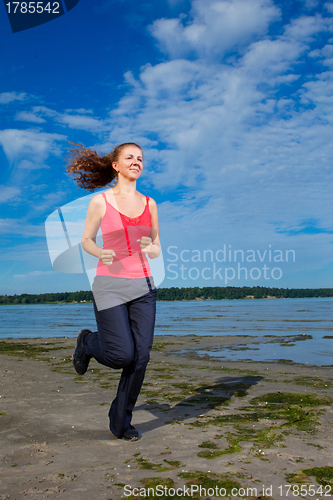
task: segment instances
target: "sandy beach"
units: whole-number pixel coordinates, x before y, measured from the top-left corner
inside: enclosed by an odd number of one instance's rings
[[[233,362],[195,356],[195,349],[209,350],[223,345],[253,342],[253,338],[237,337],[157,336],[145,380],[133,417],[133,423],[144,436],[139,442],[126,442],[112,437],[108,429],[108,407],[114,396],[120,373],[92,362],[86,375],[82,377],[75,374],[70,360],[76,339],[62,338],[13,341],[9,339],[1,342],[0,433],[1,466],[0,478],[0,500],[59,498],[63,500],[88,500],[132,498],[204,498],[226,496],[233,498],[294,498],[303,484],[303,498],[328,498],[333,489],[332,425],[333,415],[333,368],[308,366],[289,363]]]

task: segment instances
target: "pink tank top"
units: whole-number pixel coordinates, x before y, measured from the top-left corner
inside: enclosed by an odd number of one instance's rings
[[[128,217],[122,214],[108,202],[105,193],[101,193],[106,203],[106,211],[101,221],[101,228],[103,239],[103,249],[112,249],[116,254],[111,265],[107,266],[100,260],[98,262],[96,276],[108,276],[128,278],[133,279],[147,277],[151,275],[149,264],[145,253],[141,251],[140,244],[137,240],[144,236],[149,236],[151,231],[151,215],[149,209],[149,197],[146,196],[146,205],[144,210],[140,216],[133,218]]]

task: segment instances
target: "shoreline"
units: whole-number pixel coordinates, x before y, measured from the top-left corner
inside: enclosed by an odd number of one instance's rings
[[[217,300],[240,300],[263,299],[292,298],[333,298],[333,288],[283,288],[259,286],[244,286],[240,287],[230,286],[217,286],[213,287],[209,287],[173,287],[165,288],[159,287],[157,290],[157,301],[161,302]],[[39,304],[67,304],[92,303],[93,295],[91,290],[67,292],[27,293],[10,295],[0,295],[0,305]]]
[[[272,499],[280,498],[279,487],[288,484],[320,485],[320,471],[333,478],[332,439],[330,430],[333,416],[333,368],[279,363],[223,361],[180,355],[180,351],[217,344],[217,337],[201,337],[190,335],[180,337],[156,336],[145,381],[133,415],[133,423],[144,436],[139,442],[129,443],[111,437],[108,428],[108,407],[115,394],[120,372],[103,367],[93,360],[86,375],[82,377],[75,375],[70,359],[76,339],[64,338],[5,340],[9,350],[0,354],[2,370],[0,393],[1,500],[52,498],[61,494],[61,500],[124,499],[124,485],[140,488],[161,484],[177,487],[185,485],[232,485],[236,488],[252,488],[257,494],[245,498],[263,498],[262,486],[272,486]],[[243,494],[231,497],[244,498]]]
[[[312,352],[310,358],[304,355],[307,351],[301,343],[308,342],[307,349],[313,348],[313,341],[317,346],[318,351],[323,348],[318,343],[320,339],[314,340],[311,335],[290,333],[283,335],[272,334],[268,335],[237,334],[213,335],[201,335],[196,333],[179,335],[162,333],[154,333],[154,349],[166,339],[168,347],[166,355],[170,356],[174,353],[182,360],[187,359],[209,361],[221,364],[225,363],[262,364],[273,365],[278,364],[286,366],[296,366],[314,368],[333,368],[333,360],[325,361],[329,358],[321,353]],[[72,335],[43,337],[0,337],[0,355],[2,347],[6,350],[7,343],[13,347],[20,345],[22,350],[28,345],[28,351],[31,355],[30,347],[37,344],[46,348],[56,342],[68,341],[74,345],[77,332]],[[329,344],[333,339],[333,335],[324,335],[322,339],[329,339]]]
[[[171,300],[161,299],[157,299],[157,301],[162,303],[167,302],[173,303],[174,302],[185,302],[208,301],[222,301],[255,300],[284,300],[307,299],[329,299],[333,298],[332,296],[313,296],[281,297],[276,296],[256,297],[252,295],[249,295],[244,297],[226,298],[221,298],[217,299],[208,297],[209,298],[198,297],[191,299],[177,299]],[[57,304],[57,305],[86,304],[92,304],[94,301],[85,300],[83,301],[72,301],[68,302],[64,301],[39,302],[35,303],[1,303],[0,301],[0,306],[19,306],[26,305],[24,306],[48,305]]]

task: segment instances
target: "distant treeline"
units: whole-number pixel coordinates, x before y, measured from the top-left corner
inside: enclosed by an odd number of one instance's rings
[[[333,297],[333,289],[329,288],[313,289],[300,289],[256,287],[245,287],[205,287],[201,288],[197,287],[189,288],[160,288],[157,292],[157,300],[161,301],[190,300],[254,299],[271,298],[299,298],[322,297]],[[77,303],[92,302],[92,291],[78,291],[76,292],[50,293],[40,294],[25,294],[8,296],[4,295],[0,296],[0,304],[35,304],[58,303]]]

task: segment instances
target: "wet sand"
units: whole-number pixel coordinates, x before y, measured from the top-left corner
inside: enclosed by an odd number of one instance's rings
[[[287,363],[232,362],[210,358],[201,359],[195,356],[195,349],[209,350],[223,345],[251,343],[254,338],[236,337],[158,336],[155,341],[144,385],[134,412],[133,423],[144,436],[137,442],[125,442],[111,436],[108,427],[108,407],[115,394],[120,372],[106,368],[93,361],[84,377],[75,375],[70,359],[76,339],[39,339],[15,341],[9,339],[1,343],[0,430],[1,467],[0,472],[0,500],[59,498],[63,500],[89,500],[129,498],[133,488],[193,486],[192,495],[185,494],[185,498],[200,498],[197,488],[202,487],[201,498],[212,496],[208,488],[224,489],[231,498],[294,498],[292,491],[304,484],[304,498],[329,498],[333,481],[332,433],[333,407],[333,368],[308,366]],[[174,498],[169,489],[168,496],[151,495],[147,498]],[[316,487],[316,495],[311,494],[310,484]],[[145,493],[142,489],[135,492],[143,498]]]

